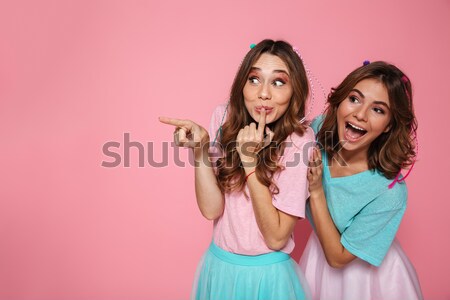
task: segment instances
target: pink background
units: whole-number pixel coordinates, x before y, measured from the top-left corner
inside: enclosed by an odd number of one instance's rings
[[[250,43],[266,38],[284,39],[299,47],[308,65],[319,78],[327,91],[366,59],[392,61],[408,74],[413,82],[416,110],[419,121],[420,157],[409,179],[409,204],[398,237],[417,270],[426,299],[450,299],[450,289],[449,199],[446,193],[444,171],[450,168],[449,160],[438,152],[449,149],[448,121],[449,117],[450,21],[450,2],[446,0],[424,1],[243,1],[55,1],[17,1],[0,2],[0,175],[0,299],[187,299],[196,265],[211,239],[212,224],[201,217],[195,203],[192,167],[177,167],[173,159],[173,148],[169,149],[169,165],[163,168],[139,167],[137,148],[131,150],[131,167],[103,168],[100,163],[111,160],[102,153],[102,145],[110,140],[120,142],[123,153],[124,133],[130,133],[131,141],[153,142],[154,160],[162,161],[162,141],[171,141],[173,129],[159,123],[156,118],[161,115],[189,118],[207,126],[213,108],[226,100],[233,76]],[[296,230],[297,249],[292,256],[299,258],[310,230],[306,221],[301,221]],[[320,112],[323,102],[319,96],[314,114]],[[181,160],[187,161],[187,150],[182,150]]]

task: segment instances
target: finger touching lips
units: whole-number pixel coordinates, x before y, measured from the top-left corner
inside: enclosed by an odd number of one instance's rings
[[[266,124],[266,111],[263,107],[260,112],[260,116],[258,124],[258,131],[260,135],[261,137],[262,135],[263,137]]]

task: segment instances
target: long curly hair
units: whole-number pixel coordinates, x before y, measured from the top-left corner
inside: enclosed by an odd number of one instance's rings
[[[309,91],[308,80],[304,66],[300,58],[291,45],[284,41],[275,41],[267,39],[260,42],[247,53],[235,77],[231,90],[226,121],[223,125],[220,143],[223,148],[223,157],[217,160],[217,179],[222,192],[242,191],[245,185],[245,172],[240,160],[239,155],[235,148],[237,136],[240,130],[254,121],[245,107],[243,91],[252,67],[264,52],[278,57],[285,63],[288,68],[293,89],[293,93],[287,110],[280,119],[268,125],[275,135],[270,145],[261,150],[258,154],[256,170],[256,175],[260,182],[271,189],[274,194],[279,192],[278,188],[273,181],[274,174],[282,168],[278,163],[279,158],[284,152],[286,138],[294,132],[303,135],[306,129],[299,121],[305,116],[305,106]]]
[[[323,124],[317,136],[318,141],[325,149],[329,157],[333,157],[341,148],[338,135],[337,120],[337,111],[339,106],[348,96],[351,91],[357,83],[365,79],[375,79],[382,83],[387,90],[390,104],[391,116],[389,127],[389,131],[383,133],[374,140],[369,147],[368,152],[368,163],[369,169],[378,169],[386,178],[391,179],[395,177],[401,169],[411,165],[416,155],[414,138],[417,130],[417,121],[414,112],[412,98],[412,87],[409,78],[399,69],[395,66],[382,61],[377,61],[358,68],[351,72],[338,87],[332,89],[328,97]]]

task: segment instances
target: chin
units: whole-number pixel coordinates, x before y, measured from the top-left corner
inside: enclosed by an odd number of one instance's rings
[[[362,142],[354,143],[354,144],[347,141],[346,142],[344,146],[342,146],[342,150],[349,152],[353,152],[368,151],[370,144],[368,146],[366,143]]]

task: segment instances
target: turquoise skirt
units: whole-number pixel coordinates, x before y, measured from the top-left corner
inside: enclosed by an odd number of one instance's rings
[[[296,300],[310,299],[306,295],[304,278],[298,265],[289,255],[283,252],[275,252],[254,256],[242,255],[231,253],[220,248],[212,242],[209,248],[202,258],[198,268],[194,283],[194,287],[191,295],[191,299],[202,300]]]

